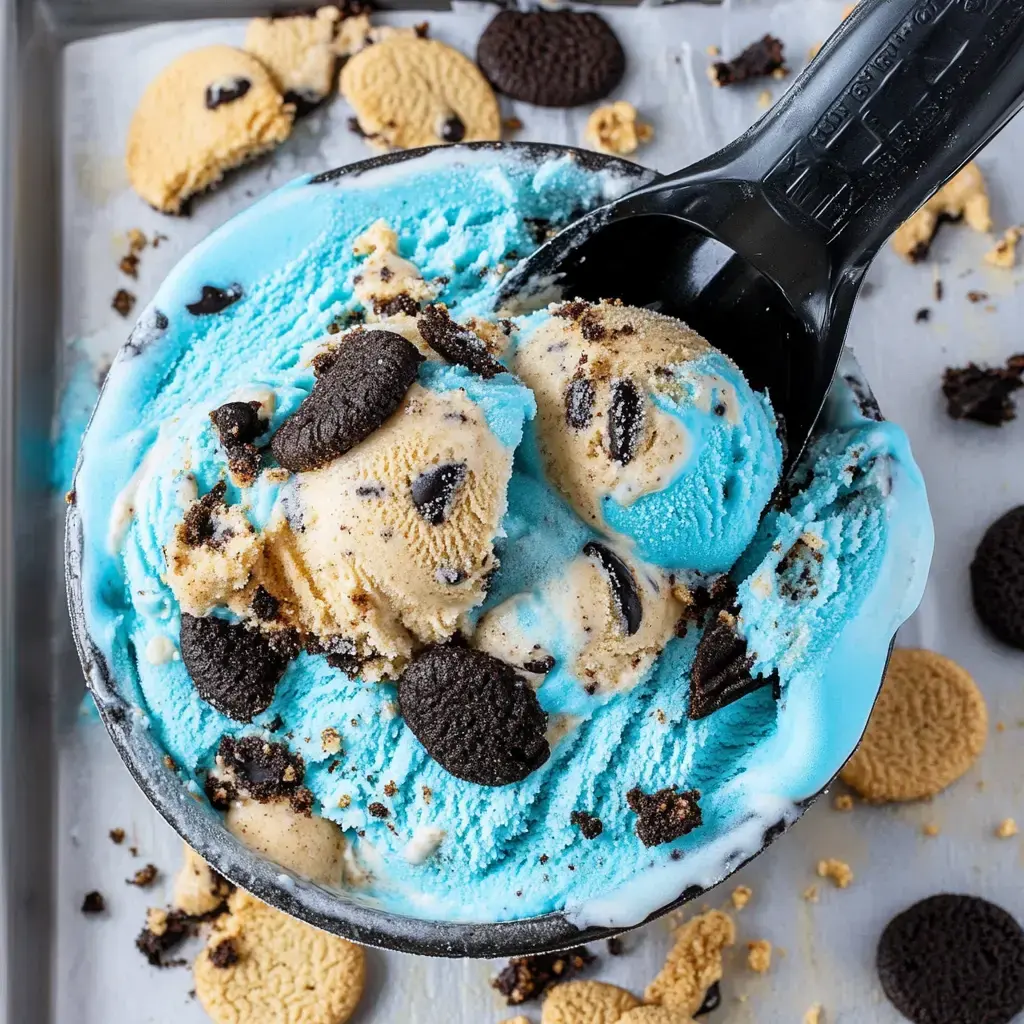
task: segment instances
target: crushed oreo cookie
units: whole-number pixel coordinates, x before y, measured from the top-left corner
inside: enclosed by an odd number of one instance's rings
[[[91,891],[84,896],[81,908],[81,913],[88,915],[97,915],[103,913],[106,908],[106,902],[104,896],[98,891]]]
[[[209,414],[216,429],[222,444],[227,448],[240,443],[255,441],[258,436],[265,431],[267,421],[259,416],[260,404],[254,401],[246,402],[236,401],[223,404]]]
[[[623,465],[628,464],[636,455],[644,433],[645,421],[645,397],[629,377],[612,382],[610,406],[608,414],[608,445],[611,458]]]
[[[220,313],[241,299],[243,295],[243,290],[240,284],[235,283],[226,288],[204,285],[201,289],[201,296],[198,300],[186,304],[186,309],[194,315],[212,315]]]
[[[446,308],[438,304],[429,304],[417,318],[417,328],[424,341],[448,362],[464,366],[485,379],[490,379],[506,370],[491,354],[485,344],[476,334],[452,320]]]
[[[567,426],[575,430],[586,429],[592,423],[595,398],[595,389],[593,383],[585,377],[574,377],[567,386],[564,399]]]
[[[1010,357],[1004,367],[981,367],[973,362],[962,368],[947,368],[943,374],[942,390],[947,402],[947,412],[953,419],[966,419],[992,426],[999,426],[1014,419],[1016,415],[1016,408],[1011,395],[1024,386],[1024,352]]]
[[[402,336],[385,330],[358,331],[347,337],[328,369],[319,376],[311,393],[273,435],[271,444],[273,452],[281,465],[294,472],[319,468],[345,453],[372,433],[398,408],[415,379],[422,357],[416,348]]]
[[[412,481],[410,487],[411,501],[422,519],[434,526],[442,525],[451,514],[456,496],[467,476],[467,467],[465,462],[454,462],[433,466],[417,475]]]
[[[382,317],[391,317],[401,314],[417,317],[420,312],[420,304],[411,296],[405,292],[387,300],[373,299],[373,306],[375,314]]]
[[[237,721],[247,722],[268,707],[273,699],[277,684],[297,650],[293,634],[282,631],[268,633],[212,616],[196,617],[182,612],[179,645],[182,660],[200,697],[223,714]]]
[[[536,658],[526,662],[523,665],[524,670],[536,674],[546,674],[552,670],[556,663],[556,659],[552,655],[548,654],[541,657]]]
[[[241,789],[258,802],[265,803],[286,798],[295,812],[308,816],[312,803],[312,794],[303,785],[305,770],[304,760],[300,754],[291,752],[283,743],[270,743],[255,734],[238,738],[224,735],[219,745],[217,755],[224,768],[229,770],[234,780],[209,777],[207,781],[207,795],[216,808],[219,804],[210,796],[211,790],[226,789],[228,803]]]
[[[199,500],[191,503],[183,518],[183,532],[185,543],[193,548],[205,545],[216,546],[215,538],[216,534],[214,518],[215,513],[228,509],[225,503],[226,485],[224,481],[220,481]]]
[[[135,941],[136,948],[145,956],[151,966],[158,967],[167,967],[176,966],[185,961],[168,960],[167,955],[175,950],[186,939],[196,934],[200,920],[177,910],[160,914],[160,927],[154,930],[149,924],[140,932]]]
[[[239,960],[239,953],[235,940],[230,936],[223,939],[208,952],[208,959],[212,966],[219,969],[226,969],[236,964]]]
[[[254,592],[251,604],[253,613],[260,621],[271,622],[277,620],[280,610],[280,602],[260,583]]]
[[[479,785],[500,786],[520,781],[542,766],[551,753],[545,734],[548,720],[532,689],[511,666],[481,651],[452,645],[428,647],[411,662],[398,683],[399,709],[409,728],[426,749],[428,754],[453,776]]]
[[[571,824],[578,828],[585,839],[592,840],[600,836],[603,830],[603,824],[601,820],[587,812],[575,810],[571,812],[570,819]]]
[[[220,79],[208,85],[205,91],[205,108],[212,111],[225,104],[233,102],[245,96],[251,88],[252,82],[244,77],[237,76]]]
[[[596,957],[584,947],[579,947],[560,953],[549,953],[510,959],[490,984],[505,998],[508,1005],[513,1006],[537,999],[553,985],[567,981],[579,974],[595,961]]]
[[[787,72],[784,55],[784,45],[779,39],[767,34],[747,48],[730,61],[717,61],[710,67],[710,77],[716,86],[727,86],[767,76],[778,77],[784,76]]]
[[[670,842],[687,834],[702,824],[702,815],[699,803],[700,794],[698,790],[678,791],[674,785],[646,795],[638,786],[626,793],[628,806],[637,815],[636,834],[644,845],[650,847]]]
[[[600,542],[591,541],[584,545],[583,554],[597,560],[608,579],[610,588],[621,618],[621,624],[626,635],[635,635],[640,628],[643,618],[643,607],[635,577],[629,566],[612,550]]]
[[[777,699],[780,685],[778,674],[774,671],[767,677],[753,677],[750,671],[755,661],[748,653],[746,640],[738,634],[729,621],[718,618],[709,625],[699,641],[691,671],[688,715],[691,720],[698,720],[706,717],[746,695],[766,686],[771,686]]]

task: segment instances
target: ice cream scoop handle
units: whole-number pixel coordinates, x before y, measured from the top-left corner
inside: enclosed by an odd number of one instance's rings
[[[1024,104],[1024,0],[863,0],[788,92],[746,139],[746,157],[755,160],[764,195],[784,219],[821,231],[839,269],[865,265],[899,224],[983,147]]]

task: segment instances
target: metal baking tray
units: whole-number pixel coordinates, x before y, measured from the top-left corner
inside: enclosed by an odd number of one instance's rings
[[[150,893],[125,886],[123,880],[148,860],[173,873],[179,843],[135,787],[100,726],[79,717],[84,686],[67,625],[60,553],[64,507],[50,485],[51,427],[68,337],[97,311],[107,311],[116,279],[109,239],[68,254],[72,218],[90,216],[62,199],[71,157],[65,139],[102,128],[108,115],[101,105],[78,125],[82,107],[68,101],[67,46],[131,25],[263,13],[267,6],[247,0],[0,0],[3,162],[0,171],[0,680],[0,1022],[10,1024],[203,1024],[187,971],[152,971],[131,947],[148,905],[166,902],[166,873]],[[983,764],[934,804],[839,816],[822,800],[791,833],[737,877],[757,894],[741,918],[744,938],[769,937],[790,953],[765,984],[736,970],[726,973],[725,997],[747,996],[728,1021],[799,1019],[809,1003],[819,1000],[841,1020],[898,1021],[881,999],[872,968],[873,944],[886,919],[912,899],[943,889],[978,892],[1024,916],[1024,890],[1014,881],[1022,854],[1019,842],[992,839],[993,823],[1014,813],[1022,819],[1018,720],[1024,720],[1021,657],[990,642],[973,623],[964,579],[972,548],[989,520],[1024,498],[1018,455],[1024,442],[1024,419],[992,432],[946,421],[936,394],[942,366],[971,359],[993,363],[1020,349],[1024,302],[1020,270],[1006,274],[980,268],[987,239],[946,227],[932,251],[947,297],[935,304],[929,267],[907,267],[888,252],[871,272],[872,295],[859,306],[850,332],[854,348],[887,413],[908,428],[930,489],[939,540],[932,581],[922,610],[901,633],[900,643],[933,647],[959,659],[977,677],[1006,733],[993,733]],[[727,142],[759,116],[759,91],[710,90],[702,73],[711,44],[729,52],[770,31],[786,40],[793,65],[837,23],[843,0],[727,0],[718,8],[697,3],[609,13],[632,59],[623,94],[650,116],[658,135],[640,158],[661,171],[672,170]],[[485,1024],[508,1017],[487,985],[494,966],[374,953],[359,1024]],[[1017,122],[979,160],[991,183],[996,221],[1003,226],[1024,221],[1019,168],[1024,165],[1024,121]],[[257,168],[212,198],[205,211],[220,220],[288,175],[366,156],[353,139],[351,155],[323,161],[313,140],[304,138],[286,167]],[[605,958],[599,977],[641,990],[660,965],[669,936],[657,923],[626,939],[627,957]],[[872,896],[824,892],[814,910],[798,898],[820,856],[848,859]],[[563,143],[577,142],[584,112],[527,117],[527,138]],[[199,213],[194,223],[167,221],[170,261],[208,228]],[[111,913],[94,921],[78,913],[83,894],[93,887],[107,894]],[[110,845],[106,832],[117,825],[130,832],[123,848]],[[415,0],[392,0],[381,7],[445,9]],[[925,820],[942,824],[939,840],[919,839]],[[914,324],[914,312],[925,305],[933,308],[930,324]],[[968,289],[986,291],[989,303],[967,303]],[[158,279],[137,288],[142,302]]]

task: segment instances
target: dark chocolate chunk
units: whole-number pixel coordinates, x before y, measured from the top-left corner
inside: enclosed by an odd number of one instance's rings
[[[597,959],[584,947],[579,947],[560,953],[548,953],[510,959],[507,964],[492,981],[491,985],[506,999],[507,1005],[519,1005],[525,1002],[538,999],[553,984],[565,982],[578,974]]]
[[[212,111],[225,104],[233,102],[245,96],[251,88],[251,81],[244,77],[237,76],[219,79],[207,86],[205,93],[205,105],[207,109]]]
[[[266,421],[260,418],[259,412],[260,406],[258,402],[235,402],[224,403],[209,415],[216,428],[222,444],[227,448],[245,442],[253,442],[266,428]]]
[[[272,636],[242,624],[211,616],[197,617],[182,612],[179,644],[182,660],[201,698],[223,714],[237,721],[247,722],[268,707],[273,699],[276,686],[295,652],[283,635]]]
[[[411,500],[420,516],[432,525],[441,525],[446,521],[452,510],[457,492],[466,478],[467,467],[464,461],[433,466],[419,474],[411,483]]]
[[[293,809],[300,813],[307,814],[311,803],[311,794],[302,785],[304,778],[304,760],[300,754],[290,752],[285,744],[265,742],[259,735],[249,735],[237,739],[225,734],[219,745],[217,755],[220,762],[233,772],[236,784],[235,789],[243,789],[255,800],[264,803],[280,799],[288,799]]]
[[[213,547],[214,530],[214,514],[227,508],[224,499],[227,485],[221,480],[209,492],[196,502],[191,503],[183,518],[184,540],[189,547],[198,547],[208,543]]]
[[[585,377],[575,377],[569,384],[565,393],[566,423],[571,429],[580,430],[587,428],[592,422],[595,397],[595,389],[593,383]]]
[[[212,966],[219,969],[226,969],[236,964],[239,959],[239,953],[234,939],[230,936],[223,939],[208,952],[208,959]]]
[[[917,902],[895,917],[884,930],[879,941],[876,964],[883,991],[899,1012],[915,1024],[1006,1024],[1024,1009],[1024,932],[1014,918],[1000,907],[971,895],[938,894]]]
[[[449,143],[460,143],[465,137],[466,131],[466,127],[462,120],[456,115],[452,114],[443,121],[440,127],[438,134],[442,141]]]
[[[464,366],[485,379],[489,379],[505,371],[504,367],[491,355],[483,341],[472,332],[453,321],[445,307],[437,304],[429,304],[416,320],[420,335],[428,345],[448,362]]]
[[[620,42],[607,22],[597,14],[572,11],[523,10],[502,10],[486,27],[478,43],[477,62],[494,88],[515,99],[541,106],[565,108],[595,102],[611,94],[622,80],[626,64],[625,54]]]
[[[240,300],[244,294],[241,284],[236,283],[223,288],[207,285],[202,286],[200,298],[194,302],[186,304],[186,310],[195,315],[213,315],[221,312]]]
[[[710,71],[711,79],[716,86],[726,86],[768,76],[777,77],[786,73],[783,42],[768,34],[751,45],[730,61],[718,61],[713,64]]]
[[[200,919],[191,917],[180,910],[172,910],[167,913],[161,929],[158,934],[147,927],[142,930],[135,941],[136,947],[147,959],[150,965],[156,967],[166,967],[175,966],[178,962],[166,960],[166,955],[171,952],[186,939],[196,934]]]
[[[571,824],[579,828],[584,838],[588,840],[592,840],[600,836],[603,830],[603,824],[600,819],[586,812],[575,810],[571,812],[570,819]]]
[[[119,289],[115,294],[111,304],[113,309],[123,317],[127,318],[130,314],[136,303],[136,296],[125,289]]]
[[[970,569],[973,604],[980,619],[998,639],[1024,651],[1024,504],[1008,511],[987,529],[975,553]]]
[[[630,378],[623,378],[612,383],[610,407],[608,414],[608,438],[609,452],[612,459],[624,465],[628,464],[636,455],[643,436],[645,423],[645,397]]]
[[[251,606],[254,615],[262,621],[271,622],[277,619],[280,608],[280,602],[260,583],[254,592]]]
[[[85,895],[81,908],[82,913],[88,915],[95,915],[103,913],[106,908],[105,899],[101,893],[97,891],[91,891]]]
[[[399,335],[383,330],[356,332],[346,338],[332,364],[317,380],[311,393],[273,435],[271,444],[274,455],[282,466],[294,472],[316,469],[344,454],[374,431],[398,408],[415,379],[422,356],[412,344]]]
[[[699,803],[700,792],[696,790],[678,792],[676,787],[672,786],[647,795],[637,786],[627,793],[628,806],[636,813],[638,818],[635,828],[636,834],[645,846],[650,847],[670,842],[688,833],[702,824],[702,815]]]
[[[614,551],[597,541],[590,541],[583,548],[584,555],[594,558],[598,561],[607,576],[612,593],[620,613],[624,630],[627,635],[635,635],[641,626],[643,617],[643,607],[635,577],[631,569]]]
[[[551,752],[545,734],[548,719],[535,694],[511,666],[483,652],[457,646],[428,647],[411,662],[398,683],[399,708],[409,728],[426,749],[427,753],[453,776],[479,785],[500,786],[521,781],[546,762]]]
[[[1024,386],[1024,353],[1010,358],[1004,368],[981,367],[972,362],[961,368],[946,368],[943,377],[942,390],[947,402],[947,412],[953,419],[966,419],[992,426],[999,426],[1014,419],[1017,413],[1011,395]]]
[[[688,716],[692,721],[704,718],[750,693],[771,685],[777,697],[780,683],[776,671],[765,677],[753,677],[750,672],[754,659],[748,655],[746,642],[727,621],[716,619],[707,628],[699,641],[691,672]]]

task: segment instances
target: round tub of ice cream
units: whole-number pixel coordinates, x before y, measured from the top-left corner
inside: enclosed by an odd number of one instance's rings
[[[390,155],[290,183],[207,237],[167,278],[113,364],[82,447],[66,534],[71,617],[89,687],[121,756],[161,815],[221,873],[279,909],[360,942],[431,955],[496,956],[556,949],[632,927],[702,893],[766,847],[830,781],[861,738],[895,631],[920,601],[933,539],[923,484],[902,431],[882,420],[855,363],[845,361],[811,444],[787,480],[771,395],[755,392],[725,353],[677,321],[615,303],[564,302],[514,320],[494,314],[495,293],[506,270],[574,216],[653,177],[648,170],[592,154],[533,144],[469,146]]]

